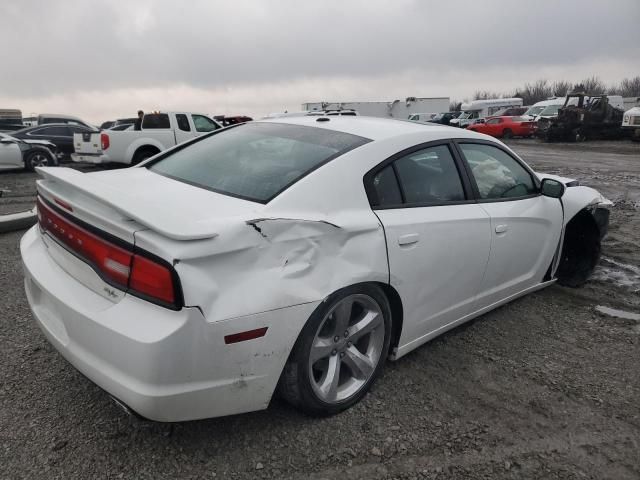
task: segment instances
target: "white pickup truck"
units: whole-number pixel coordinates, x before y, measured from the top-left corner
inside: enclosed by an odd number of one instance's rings
[[[103,130],[99,132],[78,133],[74,135],[74,152],[70,158],[75,162],[82,162],[98,164],[103,163],[118,163],[135,165],[152,156],[178,144],[209,132],[222,128],[219,124],[206,115],[193,113],[169,112],[144,114],[140,130],[129,130],[121,131]]]

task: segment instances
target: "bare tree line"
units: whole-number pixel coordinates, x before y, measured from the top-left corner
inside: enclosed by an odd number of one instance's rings
[[[592,76],[574,84],[565,80],[551,82],[546,79],[539,79],[532,83],[525,83],[523,87],[520,87],[508,92],[501,93],[488,90],[477,90],[473,96],[473,100],[478,100],[500,98],[523,98],[523,105],[531,105],[537,102],[548,99],[550,97],[561,97],[565,96],[575,88],[580,87],[587,93],[598,94],[620,95],[624,97],[640,97],[640,76],[623,79],[620,83],[607,86],[598,76]],[[460,109],[462,102],[455,100],[450,103],[450,109],[455,111]]]

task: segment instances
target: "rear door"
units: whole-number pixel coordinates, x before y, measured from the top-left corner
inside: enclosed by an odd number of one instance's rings
[[[501,146],[489,142],[460,140],[457,145],[465,160],[480,207],[489,215],[491,224],[491,251],[487,268],[478,297],[476,308],[480,309],[505,299],[542,282],[556,251],[562,230],[563,214],[560,200],[540,195],[538,182],[533,173],[522,162]]]
[[[175,131],[176,143],[181,143],[194,137],[195,133],[195,129],[192,122],[189,121],[189,116],[184,113],[176,113],[175,118],[176,122]]]
[[[367,174],[365,181],[372,206],[384,227],[387,241],[390,281],[402,298],[404,317],[401,345],[412,342],[461,318],[470,312],[477,292],[481,284],[488,258],[491,238],[489,215],[473,200],[468,179],[448,142],[422,145],[400,153]]]

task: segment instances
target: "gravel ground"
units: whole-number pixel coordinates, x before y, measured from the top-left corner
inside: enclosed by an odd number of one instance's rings
[[[579,290],[554,286],[511,303],[442,336],[387,367],[369,395],[355,408],[329,419],[307,418],[277,399],[266,411],[225,418],[168,425],[132,420],[111,403],[106,394],[73,369],[45,340],[32,319],[23,293],[18,244],[21,232],[0,235],[0,288],[5,292],[0,327],[0,478],[302,478],[313,480],[337,478],[396,479],[636,479],[640,478],[640,323],[599,314],[595,307],[599,305],[640,313],[640,255],[637,242],[640,231],[640,145],[599,142],[576,145],[547,145],[529,139],[509,142],[535,169],[574,177],[601,190],[617,202],[612,212],[610,234],[603,245],[603,260],[592,281]],[[0,200],[1,214],[31,207],[34,175],[23,173],[0,173],[0,188],[13,190]]]

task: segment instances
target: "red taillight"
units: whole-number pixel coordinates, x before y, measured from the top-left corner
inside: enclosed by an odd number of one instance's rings
[[[155,261],[137,253],[133,253],[132,248],[124,248],[104,239],[90,231],[75,224],[63,217],[37,197],[38,221],[41,229],[47,232],[74,254],[91,265],[104,280],[120,289],[145,298],[158,301],[166,306],[177,307],[177,301],[176,289],[173,275],[169,266]]]
[[[101,139],[101,146],[102,150],[105,150],[109,148],[110,144],[110,140],[108,134],[102,132],[100,137]]]
[[[168,268],[138,255],[134,255],[129,285],[133,289],[138,292],[163,301],[169,303],[174,303],[175,299],[174,284],[171,272]]]

